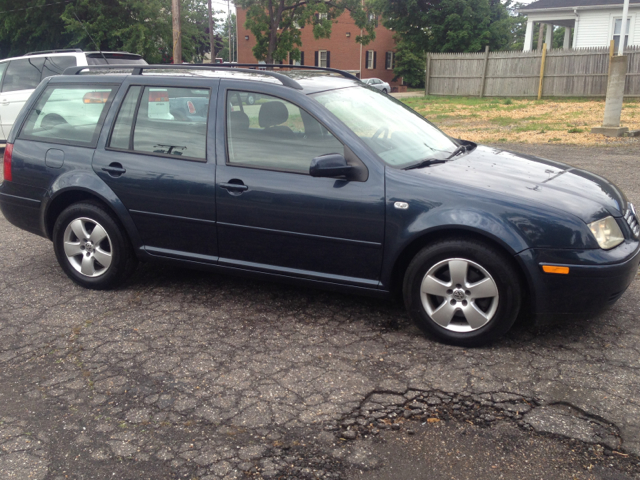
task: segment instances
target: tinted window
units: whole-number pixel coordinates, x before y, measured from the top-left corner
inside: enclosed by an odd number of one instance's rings
[[[2,81],[2,79],[7,68],[9,62],[2,62],[4,63],[0,63],[0,84]]]
[[[106,111],[116,87],[108,86],[91,87],[74,85],[75,86],[48,86],[29,113],[27,120],[20,133],[20,137],[35,140],[49,141],[55,143],[66,143],[87,146],[95,146]]]
[[[109,146],[113,148],[124,149],[129,149],[130,147],[131,130],[136,107],[139,95],[142,87],[135,86],[130,88],[127,94],[119,112],[113,130]]]
[[[206,158],[206,140],[207,122],[210,94],[208,89],[177,88],[169,87],[145,87],[143,92],[135,121],[133,141],[133,150],[137,151],[203,160]],[[117,148],[128,148],[129,139],[126,135],[127,117],[135,93],[130,91],[127,99],[128,103],[121,109],[122,119],[118,118],[118,132],[114,131],[115,138],[111,145]]]
[[[252,105],[247,104],[248,93],[231,91],[228,93],[227,112],[227,130],[229,163],[248,166],[308,174],[311,160],[318,156],[331,153],[344,153],[344,147],[333,135],[308,113],[290,102],[274,97],[263,95]]]
[[[30,59],[14,60],[10,62],[6,72],[6,76],[2,88],[2,92],[8,92],[29,89],[35,89],[41,81],[42,71],[43,69],[44,57]]]
[[[88,65],[100,65],[111,64],[115,65],[124,64],[133,64],[146,65],[147,63],[144,59],[139,56],[135,55],[115,54],[111,54],[105,53],[104,56],[100,54],[95,54],[87,55],[87,61]]]
[[[45,57],[44,63],[42,71],[42,79],[52,76],[62,74],[66,68],[78,65],[74,56],[52,56],[50,57]]]

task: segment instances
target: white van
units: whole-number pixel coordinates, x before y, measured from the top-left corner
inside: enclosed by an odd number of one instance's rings
[[[0,60],[0,145],[5,143],[15,120],[22,107],[39,83],[45,78],[63,73],[66,68],[74,66],[113,64],[148,64],[140,55],[123,52],[84,52],[79,49],[67,49],[36,52],[29,53],[23,56]]]

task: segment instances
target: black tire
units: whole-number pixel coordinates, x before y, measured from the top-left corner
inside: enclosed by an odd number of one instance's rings
[[[250,105],[254,105],[256,101],[256,99],[255,95],[251,94],[250,93],[247,97],[247,103]]]
[[[505,334],[512,326],[518,315],[522,300],[522,291],[519,276],[511,258],[505,253],[480,241],[452,238],[434,243],[422,249],[414,258],[406,270],[403,286],[403,294],[405,305],[411,317],[423,331],[447,343],[467,347],[479,346],[490,342]],[[468,265],[464,269],[465,285],[458,288],[451,279],[461,277],[453,272],[464,264]],[[475,296],[466,288],[471,288],[476,294],[487,293],[479,288],[480,282],[497,295],[487,297]],[[442,289],[443,296],[422,293],[422,289],[433,292]],[[443,325],[453,309],[454,315],[448,326]],[[440,324],[429,315],[428,308],[435,318],[440,318]],[[476,324],[467,319],[465,311]],[[441,283],[433,282],[434,277]]]
[[[57,218],[53,230],[53,241],[55,254],[60,265],[69,278],[78,284],[86,288],[100,290],[114,288],[123,283],[133,272],[137,265],[137,258],[124,229],[116,217],[101,204],[87,201],[74,204],[66,208]],[[83,239],[74,234],[79,224],[90,235],[96,232],[94,239],[99,240],[94,246],[90,236]],[[95,225],[101,226],[106,234],[101,240]],[[93,269],[94,277],[80,271],[85,268],[85,256],[88,273]],[[68,250],[64,251],[66,239]],[[103,265],[99,260],[106,264],[110,258],[108,265]],[[92,244],[86,243],[87,239]]]
[[[382,93],[387,94],[388,93],[387,89],[383,89],[382,92]]]

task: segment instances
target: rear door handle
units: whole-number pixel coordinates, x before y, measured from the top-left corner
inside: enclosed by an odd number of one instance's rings
[[[229,191],[244,191],[248,190],[248,186],[245,185],[241,183],[222,183],[221,182],[220,187],[225,189]]]
[[[119,163],[115,162],[111,164],[107,167],[103,167],[102,170],[106,172],[110,175],[114,177],[118,177],[125,173],[126,169]]]

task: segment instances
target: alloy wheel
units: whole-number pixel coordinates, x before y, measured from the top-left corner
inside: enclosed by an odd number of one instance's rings
[[[439,262],[432,266],[423,277],[420,288],[420,296],[423,307],[431,319],[441,327],[449,331],[462,333],[475,331],[483,327],[493,318],[498,307],[499,297],[497,284],[489,272],[480,265],[470,260],[459,258],[451,258]]]

